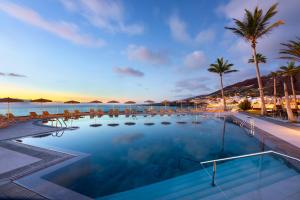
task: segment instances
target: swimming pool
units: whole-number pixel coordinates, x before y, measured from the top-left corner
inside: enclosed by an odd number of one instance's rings
[[[29,137],[21,139],[23,143],[41,147],[49,147],[49,146],[81,152],[88,154],[89,156],[82,160],[57,170],[42,177],[49,181],[92,198],[96,198],[136,188],[164,180],[201,169],[201,166],[190,160],[203,161],[257,152],[268,149],[254,137],[249,134],[245,129],[236,125],[229,119],[211,117],[200,115],[173,115],[171,116],[145,116],[130,117],[120,116],[117,118],[111,118],[107,116],[92,119],[88,116],[74,120],[67,120],[68,125],[80,128],[73,130],[68,130],[63,133],[46,134],[38,137]],[[92,124],[101,124],[98,126],[89,126]]]

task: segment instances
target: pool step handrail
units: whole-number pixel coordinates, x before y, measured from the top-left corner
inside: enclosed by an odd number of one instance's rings
[[[256,153],[246,154],[238,156],[236,156],[225,158],[212,160],[200,162],[200,163],[203,167],[204,164],[213,163],[213,169],[212,180],[211,185],[213,186],[217,185],[215,183],[215,179],[217,168],[217,162],[232,160],[244,158],[248,157],[252,157],[261,155],[273,153],[280,156],[284,157],[300,162],[300,159],[295,157],[291,156],[281,153],[271,150],[267,151],[265,151]]]

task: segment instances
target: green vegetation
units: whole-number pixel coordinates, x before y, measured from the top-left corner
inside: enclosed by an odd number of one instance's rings
[[[224,94],[223,77],[224,74],[233,73],[231,72],[235,72],[239,71],[237,70],[232,69],[233,65],[234,64],[228,63],[228,60],[224,61],[223,57],[217,59],[216,63],[210,65],[210,67],[208,69],[209,72],[215,73],[219,74],[220,78],[221,87],[221,91],[223,102],[223,108],[224,112],[226,109],[226,102]]]
[[[264,15],[263,10],[256,7],[253,12],[249,11],[250,10],[245,9],[245,14],[243,20],[233,19],[235,23],[236,27],[224,27],[230,30],[235,34],[245,39],[250,43],[253,53],[253,57],[256,69],[256,73],[258,82],[259,90],[261,101],[261,114],[264,115],[266,114],[263,86],[260,73],[259,64],[258,60],[256,58],[257,53],[256,51],[256,47],[258,40],[269,33],[275,28],[285,23],[281,19],[274,23],[270,23],[271,18],[277,13],[277,4],[272,5]]]
[[[279,53],[283,55],[279,58],[295,61],[296,61],[300,62],[300,38],[296,38],[298,39],[294,41],[292,40],[291,40],[287,43],[282,43],[282,44],[284,47],[285,48],[280,51],[281,52]]]
[[[244,111],[252,109],[251,108],[251,102],[249,102],[246,98],[245,100],[239,103],[238,107],[242,110]]]
[[[267,60],[265,56],[259,53],[256,54],[256,59],[258,63],[266,63]],[[248,62],[249,63],[255,63],[255,60],[253,56],[251,56],[253,57],[249,59]]]

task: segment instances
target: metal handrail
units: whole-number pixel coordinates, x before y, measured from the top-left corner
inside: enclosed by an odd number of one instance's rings
[[[281,153],[274,151],[270,150],[268,151],[260,152],[256,153],[241,155],[242,156],[237,156],[225,158],[212,160],[201,162],[200,163],[201,165],[209,163],[213,163],[213,169],[212,182],[212,186],[215,186],[215,179],[217,167],[217,162],[225,161],[230,160],[238,159],[248,157],[258,156],[260,155],[272,153],[291,159],[295,160],[299,162],[300,162],[300,159],[294,157]]]
[[[248,154],[237,156],[236,156],[225,158],[212,160],[200,162],[200,164],[204,164],[223,161],[230,160],[232,160],[241,158],[248,157],[256,156],[264,154],[272,153],[274,151],[263,151],[265,152],[260,152],[256,153]]]

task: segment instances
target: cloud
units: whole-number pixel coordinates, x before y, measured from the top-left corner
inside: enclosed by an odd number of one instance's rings
[[[197,92],[202,91],[207,92],[211,90],[211,88],[207,86],[207,85],[206,81],[210,79],[206,77],[202,77],[198,78],[186,79],[178,81],[177,81],[175,85],[175,90],[172,91],[178,93],[186,91],[193,92]]]
[[[129,133],[129,134],[117,136],[117,137],[113,139],[113,143],[118,144],[130,144],[143,138],[144,138],[144,134],[140,133]]]
[[[89,36],[85,34],[80,33],[79,27],[75,24],[63,21],[51,21],[44,18],[37,12],[29,8],[12,3],[9,3],[3,0],[0,4],[0,10],[13,17],[23,22],[44,30],[71,42],[76,44],[93,47],[99,47],[104,45],[104,41],[100,39],[96,39]]]
[[[187,30],[187,24],[184,20],[180,18],[178,14],[175,14],[171,15],[168,21],[168,23],[171,33],[172,36],[176,41],[184,43],[192,44],[196,43],[201,44],[206,42],[210,42],[214,40],[215,36],[215,31],[212,29],[203,30],[201,31],[194,37],[189,34]]]
[[[144,75],[144,73],[142,72],[129,67],[123,67],[125,68],[118,67],[116,67],[113,69],[115,73],[122,75],[134,77],[143,77]]]
[[[206,61],[206,57],[203,51],[195,51],[185,56],[184,61],[184,65],[189,68],[198,68],[204,65],[205,65]]]
[[[171,31],[171,33],[174,39],[180,42],[190,42],[191,40],[191,39],[186,29],[186,23],[181,19],[180,18],[177,14],[173,14],[169,19],[168,23]]]
[[[19,74],[13,73],[8,73],[7,76],[16,77],[25,77],[27,76]]]
[[[202,45],[202,43],[211,42],[214,40],[215,36],[215,31],[211,29],[207,29],[207,30],[200,31],[196,37],[195,40],[197,43],[201,43]]]
[[[169,61],[169,59],[166,53],[160,52],[155,52],[146,47],[134,45],[132,44],[133,45],[129,45],[126,51],[128,58],[128,59],[133,60],[140,61],[151,64],[167,64]]]
[[[0,76],[4,76],[17,77],[27,77],[25,75],[14,73],[6,73],[0,72]]]
[[[93,25],[101,29],[115,33],[116,32],[121,32],[133,35],[140,34],[144,33],[144,26],[140,24],[135,23],[129,24],[125,22],[125,10],[123,6],[119,1],[111,0],[100,0],[102,1],[94,0],[77,0],[69,1],[71,0],[64,1],[66,0],[61,0],[62,4],[64,5],[66,9],[71,11],[76,12],[81,15]]]

